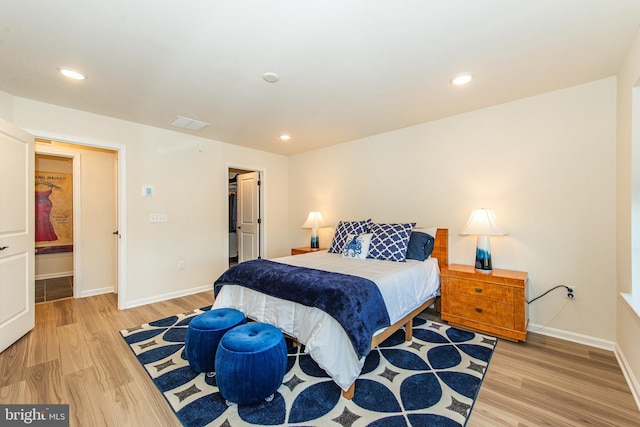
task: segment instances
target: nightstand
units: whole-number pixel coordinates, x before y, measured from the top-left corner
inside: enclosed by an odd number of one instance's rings
[[[313,252],[321,251],[325,251],[328,249],[326,248],[312,249],[309,247],[300,247],[296,248],[292,248],[291,251],[291,255],[298,255]]]
[[[508,270],[494,269],[492,273],[479,273],[471,266],[453,264],[441,269],[441,318],[453,325],[465,327],[514,341],[526,341],[528,318],[528,307],[525,299],[528,273]]]

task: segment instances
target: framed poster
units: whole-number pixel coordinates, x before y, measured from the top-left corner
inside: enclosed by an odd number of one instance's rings
[[[35,176],[35,255],[41,254],[67,252],[73,252],[73,203],[72,174],[55,173],[36,171]]]

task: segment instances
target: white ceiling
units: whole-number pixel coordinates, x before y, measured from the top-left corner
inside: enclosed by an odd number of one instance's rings
[[[455,114],[615,75],[640,25],[640,0],[136,0],[0,0],[0,92],[173,130],[167,122],[179,115],[210,123],[203,131],[186,133],[281,154],[293,154],[437,119]],[[56,67],[65,65],[81,70],[89,77],[81,82],[70,81],[57,73]],[[453,87],[448,81],[453,75],[466,71],[474,72],[475,80],[465,87]],[[281,80],[267,84],[261,77],[266,72],[276,72]],[[282,132],[292,135],[285,143],[278,138]]]

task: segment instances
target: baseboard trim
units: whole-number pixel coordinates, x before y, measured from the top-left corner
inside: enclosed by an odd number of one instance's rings
[[[111,293],[114,293],[114,288],[112,287],[106,287],[104,288],[94,289],[86,291],[82,291],[79,296],[81,298],[99,295]]]
[[[601,339],[586,335],[566,331],[530,323],[528,327],[528,331],[569,341],[590,346],[607,350],[614,351],[616,346],[614,342]]]
[[[213,288],[212,284],[208,284],[200,287],[188,289],[186,290],[168,293],[148,298],[145,298],[128,302],[124,308],[131,308],[149,304],[168,300],[172,299],[186,296],[198,293],[212,290]],[[213,299],[211,302],[213,303]]]
[[[36,275],[34,280],[38,280],[53,279],[63,277],[73,276],[75,272],[71,271],[67,271],[69,272],[60,272],[44,274]]]
[[[621,348],[616,344],[614,353],[628,385],[638,408],[640,411],[640,383],[634,374]]]

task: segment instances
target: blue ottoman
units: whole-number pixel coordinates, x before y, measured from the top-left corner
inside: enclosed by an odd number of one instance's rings
[[[278,328],[264,323],[250,323],[236,327],[226,334],[221,339],[217,350],[215,363],[217,367],[216,381],[221,394],[226,400],[228,405],[235,403],[240,405],[256,403],[264,399],[270,402],[275,393],[282,383],[287,364],[287,348],[283,334]]]
[[[219,309],[214,309],[196,316],[189,324],[185,339],[185,354],[192,369],[198,372],[206,372],[208,376],[212,377],[215,373],[215,358],[218,345],[221,339],[226,332],[235,327],[246,323],[246,319],[243,313],[237,310],[229,308],[223,308]]]

